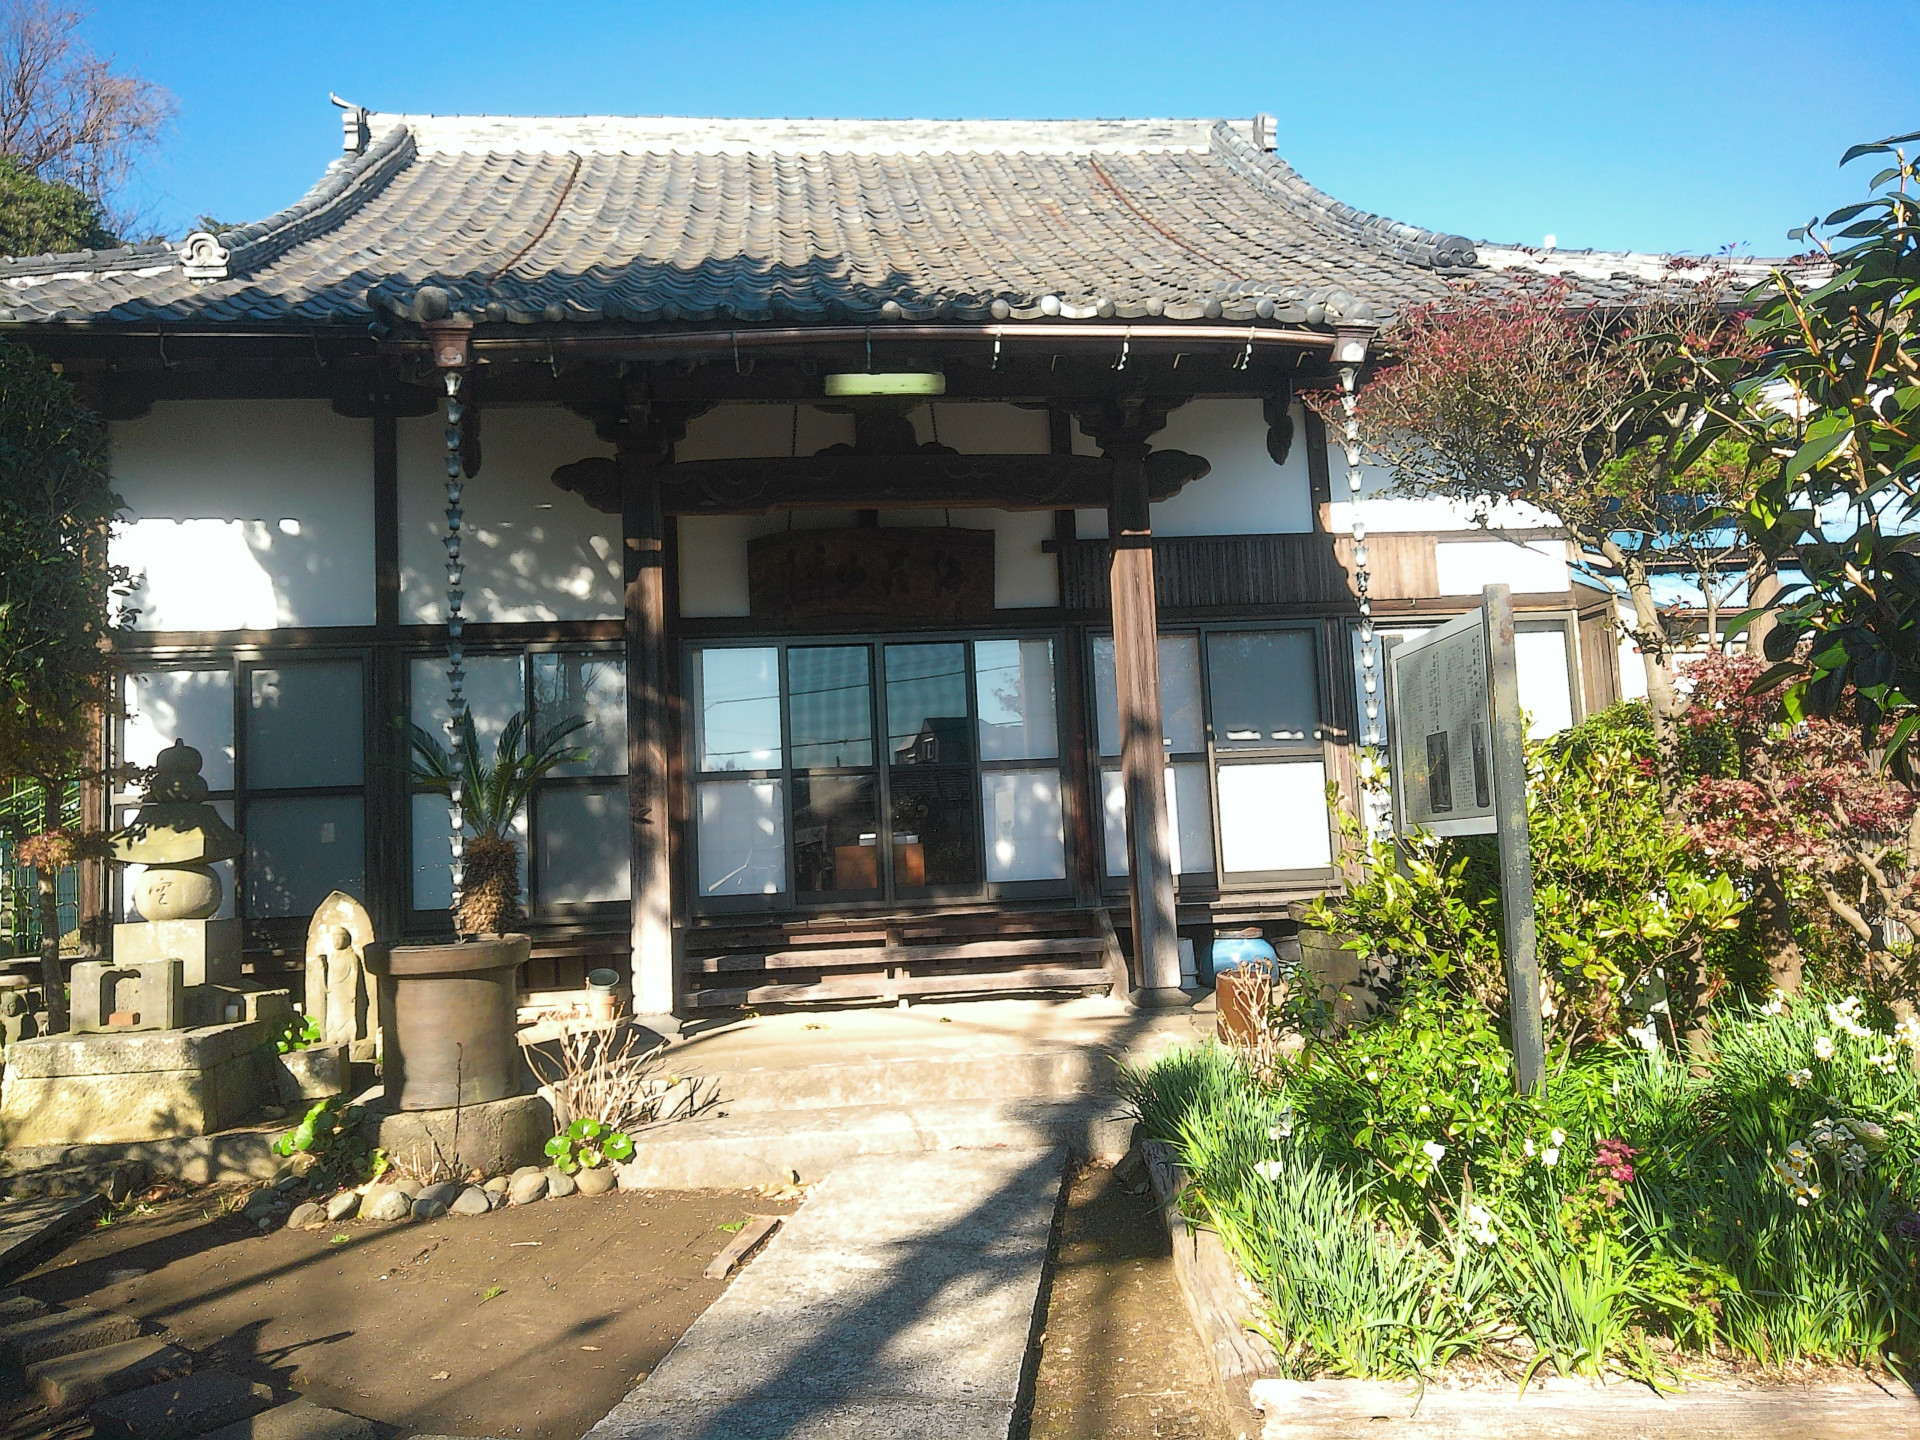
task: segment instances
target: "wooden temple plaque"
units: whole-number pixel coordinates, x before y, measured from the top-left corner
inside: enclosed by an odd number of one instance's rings
[[[994,608],[994,536],[992,531],[954,528],[858,528],[854,529],[787,531],[751,540],[748,549],[750,611],[754,619],[795,628],[828,619],[927,620],[958,623],[991,621]]]

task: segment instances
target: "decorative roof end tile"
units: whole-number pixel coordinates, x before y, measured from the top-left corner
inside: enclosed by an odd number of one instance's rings
[[[187,279],[199,281],[223,280],[228,277],[230,252],[213,233],[206,231],[195,231],[187,237],[178,253]]]

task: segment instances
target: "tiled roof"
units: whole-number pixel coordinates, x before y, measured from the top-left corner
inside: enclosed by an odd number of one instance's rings
[[[1537,271],[1509,249],[1493,264],[1469,242],[1355,210],[1322,193],[1255,141],[1255,123],[1193,120],[927,122],[381,116],[348,111],[349,132],[361,142],[289,210],[218,236],[194,235],[176,253],[158,246],[0,262],[0,321],[218,330],[404,323],[462,310],[481,323],[666,325],[895,320],[1156,319],[1323,325],[1340,318],[1378,322],[1413,304],[1445,299],[1454,280],[1477,275],[1499,283]],[[1597,297],[1634,286],[1600,277],[1589,286]]]

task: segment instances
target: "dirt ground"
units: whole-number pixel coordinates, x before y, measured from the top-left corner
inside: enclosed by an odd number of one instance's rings
[[[1029,1440],[1229,1440],[1228,1420],[1174,1275],[1166,1233],[1144,1188],[1134,1194],[1109,1168],[1081,1168],[1073,1176],[1058,1242],[1028,1432]]]
[[[700,1274],[731,1237],[724,1225],[795,1206],[746,1192],[627,1193],[553,1200],[478,1217],[386,1225],[348,1223],[312,1231],[260,1232],[222,1207],[218,1192],[200,1192],[90,1232],[21,1284],[27,1293],[51,1302],[77,1301],[136,1314],[166,1328],[205,1360],[407,1433],[576,1440],[642,1379],[725,1286]]]

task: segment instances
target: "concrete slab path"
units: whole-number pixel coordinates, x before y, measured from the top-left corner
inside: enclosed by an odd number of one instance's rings
[[[1063,1153],[1051,1149],[970,1151],[872,1157],[841,1164],[648,1378],[588,1434],[591,1440],[814,1440],[885,1436],[900,1440],[1006,1440],[1018,1401],[1063,1175]]]

